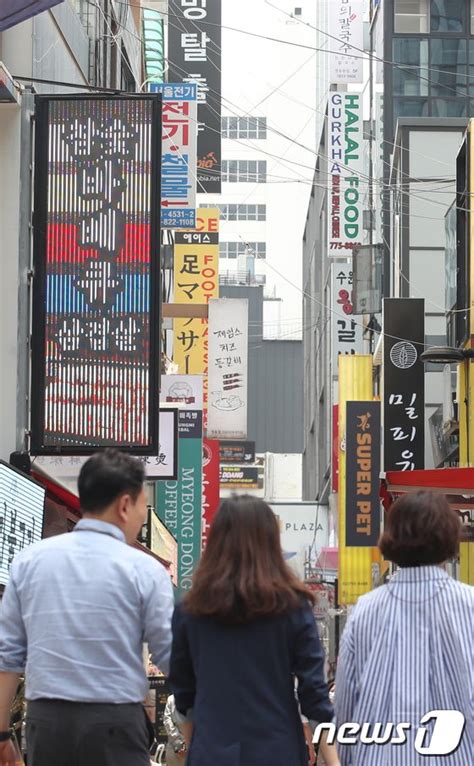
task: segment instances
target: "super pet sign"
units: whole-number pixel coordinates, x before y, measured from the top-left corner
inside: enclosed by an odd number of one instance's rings
[[[146,452],[158,447],[158,316],[161,96],[121,98],[106,97],[38,99],[36,117],[35,258],[33,348],[32,451],[46,454],[57,449],[88,452],[99,446],[112,445]]]

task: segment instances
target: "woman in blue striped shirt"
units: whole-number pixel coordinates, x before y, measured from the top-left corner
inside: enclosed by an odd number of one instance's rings
[[[385,531],[379,543],[383,556],[400,567],[389,583],[363,596],[352,611],[342,638],[336,682],[336,714],[341,766],[449,766],[474,766],[473,700],[474,696],[474,589],[450,578],[441,565],[457,555],[461,527],[459,518],[444,496],[423,492],[405,495],[395,502],[388,514]]]

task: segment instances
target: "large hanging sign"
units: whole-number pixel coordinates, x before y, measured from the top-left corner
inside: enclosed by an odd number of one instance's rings
[[[329,96],[328,115],[328,166],[329,188],[328,229],[328,253],[330,257],[339,257],[350,256],[353,248],[362,244],[363,234],[363,202],[365,194],[363,175],[364,168],[363,153],[363,128],[362,95],[348,92],[331,92]]]
[[[197,146],[197,192],[220,194],[221,190],[221,0],[169,0],[168,9],[168,49],[173,52],[169,64],[169,79],[176,82],[196,83],[197,89],[199,131]]]
[[[163,98],[162,121],[161,220],[162,228],[194,228],[196,224],[196,178],[197,126],[197,86],[191,83],[183,84],[152,83],[149,91],[161,93]]]
[[[42,539],[44,514],[45,488],[25,474],[13,468],[4,461],[0,461],[0,584],[4,585],[8,582],[10,566],[15,555],[28,546]]]
[[[380,535],[380,464],[381,434],[380,401],[347,401],[346,424],[346,547],[359,547],[376,546]]]
[[[248,299],[221,299],[209,301],[209,405],[207,431],[209,438],[228,439],[246,439],[247,432],[248,364]]]
[[[73,454],[94,452],[98,446],[119,446],[135,453],[152,454],[158,450],[159,333],[159,217],[160,195],[161,97],[157,95],[118,96],[38,97],[36,112],[34,251],[35,265],[32,376],[32,454],[50,454],[59,450]]]
[[[174,299],[176,303],[192,305],[208,303],[210,299],[218,297],[219,293],[219,210],[214,208],[199,209],[196,229],[188,231],[176,233],[174,251]],[[206,417],[208,396],[208,318],[197,318],[195,319],[175,319],[173,325],[174,330],[173,343],[173,359],[182,375],[197,374],[204,375],[204,421]]]
[[[337,39],[330,39],[330,48],[334,49],[329,54],[330,70],[329,81],[334,84],[363,83],[363,53],[364,49],[363,28],[363,0],[333,0],[328,4],[329,14],[329,37]]]
[[[209,530],[220,503],[220,467],[219,444],[219,440],[211,440],[207,438],[203,440],[203,493],[202,516],[202,549],[206,547]]]
[[[352,291],[353,287],[353,276],[352,265],[343,263],[332,263],[331,268],[331,345],[332,375],[337,378],[338,373],[338,359],[341,354],[356,354],[363,353],[364,342],[362,322],[353,315]]]
[[[412,298],[390,298],[383,301],[384,362],[383,369],[384,413],[383,427],[384,437],[384,471],[408,471],[424,468],[425,456],[425,421],[424,366],[420,359],[425,340],[424,300]]]

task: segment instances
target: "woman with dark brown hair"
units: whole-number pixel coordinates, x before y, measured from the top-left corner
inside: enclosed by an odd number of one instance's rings
[[[192,718],[192,737],[186,766],[307,766],[309,760],[300,714],[318,722],[330,722],[333,716],[323,672],[324,658],[312,610],[313,595],[296,577],[284,562],[277,519],[266,503],[249,495],[223,501],[211,528],[207,545],[195,575],[192,588],[177,608],[173,620],[173,642],[169,680],[179,713]],[[327,766],[338,766],[335,750],[324,744]],[[298,701],[294,693],[295,677],[298,681]]]
[[[441,565],[457,555],[461,529],[459,517],[443,495],[417,491],[402,497],[395,502],[388,513],[384,532],[378,544],[383,555],[400,567],[387,584],[361,597],[352,611],[343,634],[337,669],[335,702],[337,725],[354,721],[359,727],[353,743],[340,746],[340,759],[343,766],[416,766],[474,766],[474,729],[472,703],[474,696],[474,589],[451,578]]]

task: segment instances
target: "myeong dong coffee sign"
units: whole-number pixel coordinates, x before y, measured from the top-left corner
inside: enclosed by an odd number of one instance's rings
[[[362,244],[363,234],[362,218],[364,191],[363,185],[363,135],[362,96],[359,94],[335,91],[330,93],[328,120],[328,167],[329,187],[328,242],[329,256],[336,257],[350,256],[353,248]]]

